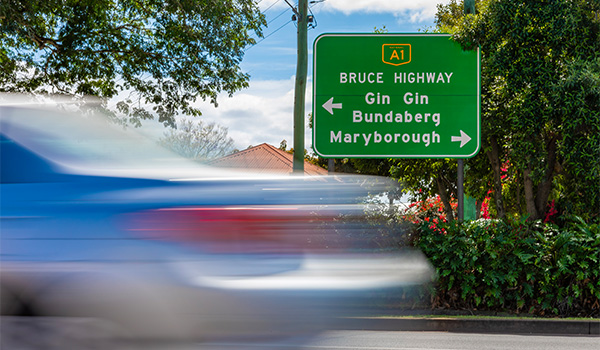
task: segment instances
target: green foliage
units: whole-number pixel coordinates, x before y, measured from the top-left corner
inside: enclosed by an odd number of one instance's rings
[[[574,218],[567,223],[562,230],[555,226],[536,222],[496,220],[480,220],[461,223],[455,222],[422,226],[418,245],[428,257],[437,270],[438,276],[437,290],[433,302],[434,307],[521,313],[529,313],[546,316],[600,316],[600,224],[586,224],[581,218]]]
[[[490,169],[494,174],[494,188],[498,198],[494,204],[502,204],[510,216],[528,216],[532,220],[543,218],[549,201],[555,199],[563,212],[579,215],[589,220],[597,220],[600,212],[600,96],[599,92],[600,72],[600,2],[580,0],[547,0],[542,4],[512,0],[482,0],[476,2],[476,14],[462,15],[460,3],[455,1],[439,6],[436,21],[439,30],[450,32],[467,49],[480,48],[482,60],[482,137],[483,151],[473,162],[481,166],[471,168],[482,175],[473,178],[490,178]],[[487,158],[492,166],[488,170],[478,158]],[[509,174],[500,174],[502,165],[509,165]]]
[[[133,97],[123,99],[117,106],[117,111],[131,123],[139,124],[141,119],[149,119],[157,115],[160,122],[174,127],[174,115],[181,113],[196,116],[202,113],[191,104],[198,98],[207,99],[216,105],[217,95],[224,90],[230,94],[248,85],[248,75],[241,72],[239,66],[246,46],[255,43],[251,31],[261,36],[261,27],[267,24],[253,0],[216,1],[212,0],[50,0],[39,1],[19,0],[2,0],[0,7],[0,91],[41,94],[52,93],[78,97],[84,95],[98,96],[106,101],[122,91],[132,92]]]
[[[374,33],[382,34],[390,32],[389,31],[386,27],[385,25],[384,25],[380,28],[375,27],[374,29]]]
[[[563,205],[568,206],[566,210],[582,215],[588,211],[592,217],[594,209],[597,216],[600,205],[600,56],[596,59],[588,61],[574,61],[569,65],[566,79],[555,86],[555,98],[562,111],[563,118],[560,126],[562,139],[559,151],[563,160],[562,167],[561,195],[565,199]]]

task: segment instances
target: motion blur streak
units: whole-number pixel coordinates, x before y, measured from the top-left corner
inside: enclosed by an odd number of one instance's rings
[[[334,224],[343,209],[339,205],[335,211],[330,207],[300,206],[237,206],[233,207],[200,207],[168,208],[145,211],[127,215],[127,229],[144,238],[168,241],[175,241],[196,245],[198,249],[219,253],[286,253],[325,252],[332,253],[347,248],[348,242],[342,242]]]
[[[344,175],[312,177],[261,175],[235,173],[179,158],[129,130],[110,122],[110,118],[92,113],[93,106],[75,114],[65,112],[68,107],[13,103],[16,96],[0,96],[0,216],[0,305],[2,334],[1,349],[41,349],[114,348],[113,340],[144,341],[253,337],[283,337],[318,333],[339,324],[341,316],[356,315],[361,306],[376,303],[378,296],[406,295],[407,291],[432,281],[432,267],[420,253],[403,249],[404,232],[384,219],[389,208],[378,204],[377,198],[386,198],[394,184],[383,179]]]

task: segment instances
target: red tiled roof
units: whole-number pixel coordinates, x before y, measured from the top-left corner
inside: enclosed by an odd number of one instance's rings
[[[227,168],[246,169],[261,173],[268,173],[291,174],[293,170],[293,155],[266,143],[223,157],[213,160],[208,163],[213,166]],[[312,164],[305,161],[304,166],[305,175],[327,175],[327,170]]]

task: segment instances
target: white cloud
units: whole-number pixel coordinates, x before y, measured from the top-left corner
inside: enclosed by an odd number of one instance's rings
[[[286,140],[289,147],[293,147],[293,121],[294,89],[295,77],[285,80],[251,81],[249,88],[238,92],[232,97],[220,96],[218,100],[219,104],[217,108],[207,102],[197,103],[203,114],[200,118],[205,121],[209,122],[213,121],[229,129],[229,136],[234,140],[237,149],[244,149],[250,145],[254,146],[266,142],[277,147],[282,140]],[[311,99],[311,81],[307,85],[305,114],[310,113]],[[311,144],[310,138],[310,130],[306,129],[305,148],[309,148]]]
[[[451,0],[415,0],[409,1],[375,0],[327,0],[312,9],[328,11],[341,12],[347,15],[360,12],[369,13],[391,13],[396,15],[402,21],[409,21],[413,23],[418,23],[432,20],[437,10],[437,4],[446,4]]]
[[[288,3],[287,5],[284,0],[259,0],[258,5],[261,11],[264,13],[264,12],[278,9],[289,8],[289,7]],[[291,4],[295,6],[297,0],[288,0]]]
[[[429,8],[435,10],[437,3],[446,3],[450,0],[424,0],[402,1],[378,0],[354,0],[350,1],[344,0],[327,0],[323,2],[323,7],[337,10],[346,13],[359,12],[359,11],[379,13],[388,12],[398,12],[407,10],[411,10]]]
[[[313,4],[308,4],[314,9],[321,9],[345,13],[346,14],[357,12],[382,13],[394,13],[406,11],[421,10],[425,10],[429,12],[435,13],[436,5],[440,3],[449,3],[451,0],[326,0]],[[261,0],[258,5],[262,12],[266,12],[277,9],[289,8],[289,5],[283,0]],[[298,0],[288,0],[293,6],[297,5]]]
[[[293,117],[295,77],[283,80],[251,80],[249,88],[236,92],[233,97],[223,94],[218,97],[218,108],[207,101],[198,100],[195,104],[202,112],[202,116],[196,118],[208,123],[212,122],[228,128],[228,136],[234,140],[235,147],[240,150],[263,143],[267,143],[278,147],[281,141],[285,139],[289,148],[293,147]],[[157,140],[163,136],[167,128],[155,120],[143,121],[143,127],[138,130],[151,138]],[[312,89],[312,82],[309,78],[306,91],[305,116],[311,113]],[[305,148],[310,150],[312,146],[312,137],[307,118],[305,128]],[[191,117],[181,116],[181,118],[193,118]]]

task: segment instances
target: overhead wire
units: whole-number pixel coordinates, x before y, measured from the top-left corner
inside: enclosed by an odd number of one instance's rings
[[[311,16],[312,16],[312,22],[310,23],[309,24],[308,30],[313,29],[315,29],[317,26],[318,25],[316,17],[312,11],[311,7],[309,7],[308,10],[309,11]]]
[[[285,10],[275,17],[271,19],[271,22],[275,21],[277,19],[283,15],[283,14],[287,13],[290,9],[287,9]]]
[[[266,14],[267,10],[268,11],[275,5],[282,0],[277,0],[274,2],[263,11],[263,14]]]
[[[261,43],[271,36],[273,35],[293,21],[293,19],[291,19],[285,23],[262,38],[252,45],[246,48],[245,51],[247,51],[253,47]],[[269,20],[270,24],[271,24],[280,17],[286,13],[290,11],[290,8],[286,8],[286,9],[273,18]],[[282,0],[278,0],[272,4],[266,9],[263,12],[264,15],[268,9],[269,9],[277,3],[281,1]]]
[[[246,51],[259,44],[282,29],[290,23],[295,21],[292,19],[285,23],[252,45],[245,49]],[[316,17],[312,11],[312,7],[316,5],[325,1],[326,0],[318,0],[316,1],[311,1],[308,9],[313,19],[313,22],[309,24],[309,29],[315,29],[318,25]],[[271,23],[286,13],[291,10],[295,11],[291,4],[286,0],[284,1],[291,7],[286,9],[270,20]],[[263,12],[263,15],[276,4],[282,0],[277,0],[267,7]],[[263,1],[264,0],[259,0],[259,3]]]
[[[307,9],[308,10],[310,14],[309,16],[312,17],[311,23],[310,21],[308,24],[308,30],[313,29],[315,29],[317,26],[317,22],[316,17],[312,11],[312,7],[319,3],[321,3],[326,0],[322,0],[318,1],[311,1],[310,4]],[[295,23],[295,27],[297,28],[297,23]],[[295,8],[294,11],[296,13]]]
[[[253,45],[246,48],[246,51],[259,44],[277,32],[282,29],[290,23],[294,21],[291,18],[289,21],[285,23],[275,30],[262,38],[262,39],[258,41],[254,44]]]

